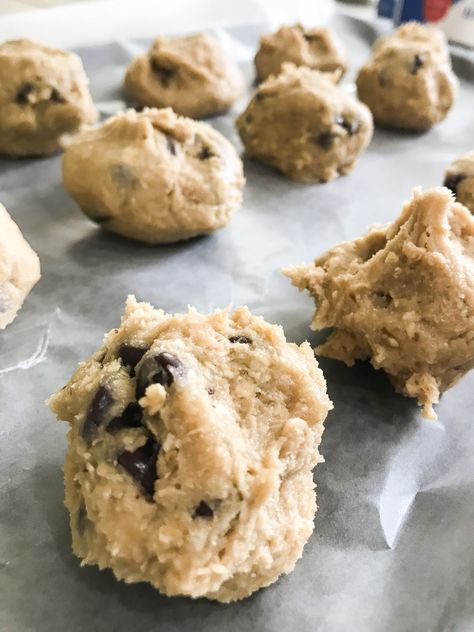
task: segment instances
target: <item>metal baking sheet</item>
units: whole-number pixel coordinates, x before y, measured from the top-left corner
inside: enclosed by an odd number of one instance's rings
[[[330,246],[362,234],[370,223],[394,220],[415,185],[429,186],[441,183],[444,167],[457,155],[472,148],[474,123],[474,65],[464,56],[453,61],[461,82],[460,97],[447,120],[426,134],[408,135],[378,130],[352,174],[325,185],[308,186],[291,182],[259,165],[245,160],[247,182],[243,206],[229,226],[216,234],[171,246],[151,248],[101,232],[79,212],[61,185],[60,157],[21,161],[0,161],[0,197],[41,258],[43,276],[15,322],[0,335],[1,440],[0,519],[0,630],[7,632],[103,631],[293,631],[463,631],[474,630],[474,371],[441,398],[436,423],[423,420],[415,402],[395,394],[384,375],[363,362],[351,369],[336,361],[320,360],[335,407],[328,417],[322,447],[326,462],[316,468],[319,507],[312,536],[294,572],[242,602],[231,605],[162,596],[148,585],[126,585],[115,580],[111,572],[81,567],[71,552],[68,519],[63,504],[62,466],[67,426],[56,421],[43,402],[100,343],[103,333],[117,324],[128,292],[172,312],[185,310],[189,303],[206,312],[220,306],[245,304],[271,321],[282,324],[290,341],[317,340],[308,328],[313,307],[310,298],[298,293],[279,272],[282,266],[309,261]],[[91,79],[92,93],[105,117],[124,106],[120,89],[126,63],[149,42],[120,41],[79,50]],[[377,31],[373,25],[338,16],[334,24],[351,50],[351,72],[343,83],[352,91],[355,70],[364,62]],[[253,77],[251,62],[263,24],[218,31],[246,70],[250,92]],[[240,147],[232,122],[245,103],[245,98],[230,113],[209,121]]]

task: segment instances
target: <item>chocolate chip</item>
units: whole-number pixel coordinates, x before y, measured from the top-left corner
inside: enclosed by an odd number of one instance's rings
[[[322,148],[326,149],[330,149],[334,143],[336,136],[334,133],[330,132],[324,132],[317,137],[316,141]]]
[[[126,428],[134,428],[141,427],[143,416],[143,408],[136,402],[131,402],[126,407],[120,416],[111,420],[106,429],[110,433],[114,433]]]
[[[17,92],[16,97],[16,102],[21,105],[25,105],[29,102],[28,98],[31,93],[35,91],[35,85],[30,82],[24,82],[21,86]]]
[[[180,360],[170,353],[162,352],[155,355],[151,356],[143,360],[138,370],[136,390],[136,396],[137,400],[143,397],[148,386],[155,383],[168,387],[173,383],[175,376],[183,375],[184,371],[184,367]]]
[[[153,439],[149,439],[146,444],[133,452],[125,451],[118,455],[117,461],[134,479],[141,487],[147,496],[152,497],[154,490],[154,485],[157,478],[157,472],[156,463],[159,450],[159,445]]]
[[[449,189],[453,192],[456,197],[457,194],[457,188],[460,182],[466,178],[466,175],[462,174],[453,174],[455,175],[450,175],[445,178],[443,185]]]
[[[122,362],[124,366],[130,367],[130,374],[132,378],[135,374],[134,369],[148,349],[150,347],[141,347],[124,343],[119,347],[118,355]]]
[[[50,100],[54,102],[54,103],[61,104],[65,103],[66,101],[65,99],[57,89],[53,87],[51,93]]]
[[[199,159],[204,161],[216,156],[216,154],[211,151],[209,147],[205,146],[204,146],[199,153],[198,156]]]
[[[167,146],[168,151],[173,155],[176,155],[176,146],[173,138],[166,134],[165,134]]]
[[[211,387],[208,387],[207,390],[208,394],[211,396],[215,394],[215,389]]]
[[[153,71],[157,76],[160,81],[164,87],[167,87],[176,74],[176,70],[162,65],[159,61],[155,59],[151,59],[150,65]]]
[[[82,435],[86,441],[90,441],[97,429],[108,421],[110,410],[115,401],[109,389],[105,386],[100,386],[93,398],[88,410],[82,430]]]
[[[212,518],[214,514],[214,513],[213,509],[206,503],[207,502],[201,501],[197,507],[195,509],[193,513],[193,518],[198,517]]]
[[[249,338],[245,336],[239,335],[235,335],[237,336],[233,336],[229,337],[229,341],[232,343],[248,344],[252,344],[252,340]]]
[[[357,133],[360,127],[359,123],[356,121],[350,121],[343,116],[338,116],[336,119],[336,124],[344,128],[351,136]]]
[[[419,54],[415,54],[414,58],[413,59],[413,63],[411,71],[411,74],[415,75],[418,71],[424,64],[423,57]]]

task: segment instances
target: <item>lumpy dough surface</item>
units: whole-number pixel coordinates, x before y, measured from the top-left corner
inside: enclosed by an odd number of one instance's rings
[[[361,69],[357,78],[357,87],[359,98],[370,107],[376,124],[382,127],[401,129],[412,131],[422,131],[430,128],[444,119],[453,105],[458,90],[458,82],[452,70],[446,40],[441,32],[423,25],[408,23],[398,29],[392,34],[377,41],[373,48],[373,56]]]
[[[214,115],[229,109],[244,90],[244,79],[239,67],[229,56],[217,40],[205,34],[196,34],[191,36],[176,38],[157,38],[149,51],[135,59],[126,71],[125,87],[129,96],[143,106],[172,107],[177,113],[194,118],[200,118]]]
[[[108,120],[102,127],[84,133],[79,140],[68,147],[63,157],[63,176],[65,187],[87,215],[105,229],[127,237],[153,244],[176,241],[211,232],[226,225],[241,203],[244,181],[242,163],[231,143],[209,125],[179,116],[169,109],[146,109],[140,113],[130,110]]]
[[[40,277],[40,263],[37,255],[26,241],[18,227],[6,210],[4,206],[0,204],[0,330],[3,329],[13,321],[27,296]]]
[[[456,159],[446,170],[445,175],[444,185],[452,191],[455,195],[457,200],[464,205],[474,214],[474,151],[470,151]]]
[[[439,393],[448,389],[474,366],[474,218],[464,206],[455,202],[447,188],[435,188],[424,192],[416,188],[412,200],[405,205],[399,219],[387,227],[373,228],[362,238],[339,245],[316,259],[314,263],[284,270],[298,288],[308,290],[318,306],[312,322],[313,329],[334,328],[328,338],[316,351],[322,355],[341,360],[350,366],[358,359],[369,358],[375,367],[384,369],[397,390],[406,396],[415,397],[424,408],[425,417],[436,418],[431,404],[438,402]]]
[[[306,28],[299,24],[292,26],[282,26],[276,32],[262,36],[260,43],[260,47],[255,57],[255,64],[259,80],[264,80],[271,75],[278,75],[284,62],[290,62],[298,66],[304,66],[324,72],[335,72],[340,79],[347,69],[347,53],[343,44],[332,30],[325,28]]]
[[[94,122],[97,118],[97,113],[88,90],[88,81],[80,58],[75,54],[27,40],[15,40],[6,42],[0,46],[0,153],[12,156],[29,156],[50,154],[58,150],[65,135],[73,134],[86,125]]]
[[[286,342],[282,329],[254,316],[245,308],[202,315],[192,309],[186,314],[170,315],[129,298],[120,329],[112,330],[96,353],[78,368],[66,386],[51,398],[50,406],[60,419],[70,422],[65,470],[66,504],[70,514],[74,552],[86,563],[111,568],[117,577],[128,582],[148,581],[165,594],[208,598],[226,602],[240,599],[291,571],[313,529],[313,520],[316,507],[312,468],[321,458],[318,452],[325,416],[331,406],[324,379],[308,343],[299,346]]]
[[[262,83],[246,109],[237,120],[236,125],[246,150],[250,156],[277,169],[292,179],[310,183],[319,181],[326,182],[350,171],[356,159],[369,143],[373,132],[372,118],[368,108],[338,86],[325,74],[303,67],[297,67],[292,64],[285,64],[280,75],[272,76]]]

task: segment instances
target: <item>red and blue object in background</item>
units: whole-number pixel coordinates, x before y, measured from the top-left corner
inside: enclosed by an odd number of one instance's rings
[[[380,0],[378,4],[378,13],[380,16],[393,18],[396,23],[400,23],[414,20],[422,22],[436,22],[444,18],[449,11],[452,5],[460,0]]]

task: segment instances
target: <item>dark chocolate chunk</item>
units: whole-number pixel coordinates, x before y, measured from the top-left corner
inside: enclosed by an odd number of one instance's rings
[[[155,440],[149,439],[146,444],[133,452],[125,451],[118,455],[117,461],[135,480],[141,487],[147,496],[152,497],[154,490],[154,485],[157,478],[157,458],[159,450],[159,445]]]
[[[166,134],[165,134],[168,151],[173,155],[176,155],[176,147],[174,139],[170,136]]]
[[[415,54],[414,58],[413,59],[413,64],[411,70],[411,74],[415,75],[418,71],[424,64],[423,57],[419,54]]]
[[[100,426],[105,425],[110,414],[110,410],[115,401],[109,389],[105,386],[100,386],[93,398],[89,407],[82,430],[82,435],[86,441],[90,441],[95,432]]]
[[[215,394],[215,389],[211,387],[208,387],[207,390],[208,394],[211,396]]]
[[[134,369],[148,349],[150,347],[140,347],[124,343],[119,347],[118,355],[124,365],[125,366],[130,367],[130,375],[133,377],[135,373]]]
[[[359,123],[356,121],[350,121],[341,115],[336,118],[336,124],[344,128],[351,136],[357,133],[360,127]]]
[[[322,148],[326,149],[330,149],[334,143],[336,136],[333,132],[324,132],[319,135],[316,140],[317,144],[319,144]]]
[[[142,407],[136,402],[130,402],[126,407],[120,416],[111,420],[106,429],[108,432],[113,433],[117,432],[125,428],[136,428],[142,426],[143,412]]]
[[[198,155],[198,158],[203,161],[204,161],[216,156],[216,154],[211,151],[209,147],[205,146],[201,149],[201,150]]]
[[[164,87],[167,87],[176,74],[176,70],[172,68],[167,67],[163,65],[156,59],[151,59],[150,64],[153,71],[157,76],[157,77]]]
[[[184,371],[183,365],[178,358],[171,354],[166,352],[162,352],[144,359],[138,370],[136,390],[136,396],[137,400],[143,397],[148,386],[155,383],[168,387],[173,383],[175,376],[183,375]]]
[[[16,95],[16,102],[21,105],[25,105],[28,104],[28,97],[35,89],[35,85],[30,82],[24,82],[20,87]]]
[[[62,96],[58,89],[53,87],[51,91],[51,93],[50,100],[58,104],[62,104],[66,102],[65,98]]]
[[[457,193],[457,188],[460,182],[466,178],[467,177],[463,174],[453,174],[455,175],[450,175],[445,178],[443,185],[449,189],[453,192],[456,197]]]
[[[245,336],[239,335],[235,335],[237,336],[233,336],[229,337],[229,341],[232,343],[248,344],[252,344],[252,340],[249,338]]]
[[[193,518],[200,517],[208,518],[212,518],[214,514],[214,513],[213,509],[206,503],[207,502],[201,501],[197,507],[195,509],[193,513]]]

